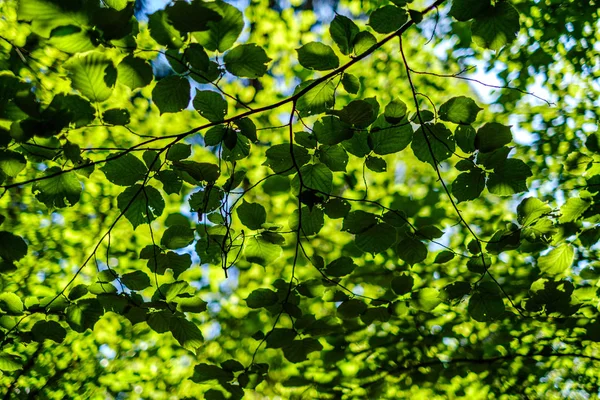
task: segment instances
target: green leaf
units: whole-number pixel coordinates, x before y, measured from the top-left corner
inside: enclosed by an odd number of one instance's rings
[[[455,136],[456,143],[463,152],[468,153],[473,153],[476,149],[475,145],[476,131],[472,126],[468,125],[461,125],[456,128],[454,136]]]
[[[330,80],[320,83],[306,92],[296,101],[296,109],[306,116],[320,114],[333,106],[334,100],[335,84]],[[298,94],[314,83],[314,80],[308,80],[298,85],[294,91],[294,95]],[[334,144],[332,143],[324,143],[327,144]]]
[[[499,1],[493,6],[489,7],[483,12],[475,18],[475,20],[471,26],[473,42],[482,47],[497,50],[514,41],[520,29],[519,18],[519,14],[515,7],[507,1]]]
[[[393,278],[391,282],[391,287],[394,293],[400,296],[411,292],[414,285],[414,278],[409,275],[404,274]]]
[[[485,187],[485,173],[478,168],[465,173],[460,174],[455,180],[452,185],[452,193],[456,198],[459,203],[465,201],[473,200],[479,197]]]
[[[139,183],[125,189],[117,198],[117,205],[119,209],[130,222],[135,230],[139,225],[149,223],[161,215],[165,207],[165,203],[159,191],[151,186],[142,186]]]
[[[15,356],[5,352],[1,352],[0,355],[0,371],[9,372],[8,373],[20,370],[23,368],[21,359]]]
[[[205,189],[201,189],[191,195],[189,199],[189,204],[192,211],[197,212],[204,214],[217,210],[221,205],[224,195],[223,191],[218,188],[212,187],[208,187]]]
[[[507,196],[522,192],[527,191],[527,186],[526,179],[533,175],[529,166],[526,165],[523,161],[516,159],[508,159],[499,167],[495,168],[494,172],[490,174],[486,185],[490,193],[502,196]]]
[[[486,153],[499,149],[512,141],[512,135],[510,130],[510,126],[506,126],[498,123],[492,122],[493,123],[488,123],[481,127],[477,132],[475,140],[475,147],[480,151]]]
[[[411,300],[411,306],[418,309],[422,311],[429,312],[433,311],[442,301],[442,297],[437,289],[431,288],[424,288],[416,291],[412,293]]]
[[[58,322],[51,320],[46,321],[42,320],[35,323],[31,330],[32,334],[36,341],[42,342],[46,339],[52,340],[57,343],[62,343],[66,336],[67,332]]]
[[[146,165],[142,161],[132,154],[128,153],[120,157],[105,163],[102,169],[107,179],[112,183],[122,186],[130,186],[141,180],[143,180],[148,172]]]
[[[334,145],[339,143],[352,137],[353,132],[350,126],[337,117],[331,116],[326,116],[315,123],[313,129],[313,133],[316,137],[318,142],[327,145]]]
[[[393,245],[396,241],[396,229],[387,223],[379,223],[356,235],[355,240],[356,246],[365,252],[373,254],[382,253]]]
[[[133,272],[124,274],[120,279],[122,283],[130,289],[138,291],[138,290],[142,290],[146,288],[151,286],[151,281],[147,274],[141,271],[135,271]]]
[[[416,157],[421,161],[434,165],[450,157],[453,153],[455,149],[455,143],[451,131],[442,123],[431,124],[427,123],[419,128],[414,134],[411,147]]]
[[[226,100],[218,93],[214,91],[204,91],[196,90],[196,94],[193,101],[194,108],[205,118],[212,122],[222,121],[226,115],[228,106]]]
[[[379,173],[388,171],[387,170],[387,165],[386,161],[382,158],[378,157],[368,156],[365,161],[365,166],[370,170]]]
[[[485,13],[491,5],[490,0],[453,0],[451,9],[449,14],[457,20],[460,21],[467,21],[471,19],[479,16]]]
[[[322,210],[316,207],[314,207],[311,209],[303,205],[301,216],[301,234],[308,236],[316,234],[321,230],[324,225],[324,214]],[[292,230],[296,230],[298,227],[298,212],[299,211],[295,210],[290,217],[288,221],[289,226]]]
[[[172,312],[165,310],[161,311],[155,312],[148,317],[147,322],[151,329],[158,333],[164,333],[169,331],[170,320],[172,317]]]
[[[342,54],[347,55],[352,53],[354,40],[359,31],[359,29],[355,23],[350,19],[337,13],[329,28],[329,32],[333,40],[339,48]]]
[[[410,144],[413,139],[413,130],[409,123],[405,120],[399,124],[393,125],[386,121],[384,117],[380,116],[371,128],[368,139],[369,146],[375,154],[382,155],[393,154],[403,150]]]
[[[380,8],[371,13],[369,20],[369,24],[376,32],[384,34],[398,30],[408,20],[408,16],[404,9],[389,5]]]
[[[49,208],[63,208],[68,206],[72,206],[78,202],[80,198],[82,190],[81,184],[74,172],[64,172],[58,167],[51,167],[45,171],[46,178],[35,183],[33,187],[33,192],[36,198],[43,203]]]
[[[267,55],[263,48],[255,44],[244,44],[236,47],[226,53],[223,59],[227,71],[239,77],[256,78],[263,76],[267,70],[267,65],[271,60]]]
[[[308,188],[329,194],[333,188],[333,174],[329,168],[323,163],[318,163],[316,164],[307,164],[300,168],[300,173],[304,186]]]
[[[296,172],[293,160],[291,154],[291,149],[290,144],[278,144],[270,147],[265,154],[267,158],[264,164],[268,166],[276,173],[285,173],[290,174]],[[306,149],[295,144],[292,145],[294,157],[297,166],[300,167],[307,163],[311,157]]]
[[[92,298],[90,299],[82,299],[66,308],[66,319],[71,328],[77,332],[81,333],[86,331],[88,329],[92,329],[94,325],[104,313],[104,309],[97,299]]]
[[[20,298],[16,294],[12,293],[5,292],[0,294],[0,310],[7,314],[12,315],[18,316],[23,314],[23,304]]]
[[[351,211],[353,212],[348,213],[343,222],[342,230],[347,231],[353,234],[356,234],[364,232],[369,228],[375,226],[378,221],[375,215],[361,210]]]
[[[244,225],[253,230],[257,230],[262,228],[262,226],[266,221],[266,216],[267,216],[265,208],[261,204],[255,203],[250,203],[243,200],[241,205],[236,208],[237,214],[240,220]]]
[[[293,363],[298,363],[306,360],[308,355],[313,352],[321,351],[323,347],[317,339],[311,338],[306,338],[301,340],[294,340],[290,345],[283,348],[284,355],[287,360]]]
[[[445,250],[444,250],[437,255],[434,261],[434,263],[441,264],[447,263],[448,262],[454,258],[455,258],[455,253],[451,251]]]
[[[101,102],[107,100],[112,94],[116,82],[117,74],[117,70],[110,59],[102,53],[94,51],[73,56],[64,65],[65,69],[69,71],[73,87],[90,100],[97,102]]]
[[[186,247],[194,241],[194,231],[190,228],[185,226],[179,225],[175,225],[170,227],[164,232],[161,240],[161,244],[164,248],[169,249],[178,249]]]
[[[106,110],[103,114],[102,118],[105,123],[115,125],[126,125],[130,123],[130,114],[126,109],[114,108],[112,109]]]
[[[476,289],[469,299],[468,310],[470,316],[477,321],[482,322],[489,322],[500,318],[505,313],[505,306],[503,301],[502,294],[496,284],[492,282],[482,282]]]
[[[187,174],[197,182],[204,182],[213,183],[219,178],[220,174],[220,170],[218,165],[210,163],[201,163],[193,161],[176,161],[172,164],[177,169]]]
[[[347,275],[353,272],[357,266],[354,262],[353,259],[347,256],[343,256],[333,261],[326,266],[325,272],[328,276],[339,277]]]
[[[200,313],[206,311],[207,307],[207,303],[197,296],[191,297],[183,297],[177,298],[177,303],[178,303],[177,307],[179,311],[183,312]]]
[[[129,55],[120,62],[117,67],[118,74],[117,79],[118,82],[127,86],[132,89],[140,88],[148,85],[153,79],[152,67],[145,60]]]
[[[377,40],[374,35],[367,31],[363,31],[358,33],[355,38],[354,43],[354,52],[356,55],[360,55],[367,51],[377,44]]]
[[[203,335],[197,326],[193,323],[181,317],[174,317],[169,320],[169,329],[173,336],[183,348],[189,350],[195,354],[198,349],[203,345],[204,341]]]
[[[23,258],[27,254],[28,246],[24,239],[21,237],[13,234],[13,233],[5,231],[0,231],[0,256],[4,261],[11,262],[17,261]]]
[[[552,209],[547,203],[540,200],[534,197],[530,197],[521,201],[517,208],[517,219],[519,223],[523,226],[528,226],[532,224],[540,218],[550,213]]]
[[[228,382],[233,380],[234,376],[232,372],[221,368],[217,366],[202,363],[194,366],[194,372],[191,378],[190,378],[193,382],[200,383],[212,380],[216,380],[220,382]]]
[[[131,1],[132,0],[104,0],[105,4],[110,7],[118,11],[120,11],[126,8]]]
[[[163,10],[159,10],[148,17],[148,27],[150,31],[150,34],[154,40],[158,43],[169,48],[179,48],[183,46],[182,34],[170,24],[168,14]]]
[[[209,29],[209,23],[223,20],[220,14],[207,6],[204,2],[196,1],[189,3],[180,1],[176,1],[165,9],[167,15],[170,22],[175,29],[181,32],[190,32],[205,31]]]
[[[543,273],[550,275],[557,275],[566,271],[573,263],[575,254],[573,246],[567,243],[564,243],[555,248],[545,255],[539,257],[537,265]]]
[[[384,116],[386,121],[391,124],[398,124],[404,119],[407,114],[407,107],[405,103],[401,100],[393,100],[385,107]]]
[[[278,302],[279,298],[277,294],[273,291],[269,289],[262,288],[254,290],[246,299],[246,302],[249,307],[254,309],[272,306]]]
[[[166,159],[170,161],[179,161],[188,158],[191,154],[191,146],[187,144],[176,143],[170,147],[167,151],[166,155]]]
[[[347,152],[341,144],[336,144],[338,145],[330,146],[324,145],[320,146],[316,154],[320,161],[328,167],[332,171],[338,171],[345,172],[349,159]]]
[[[329,110],[328,113],[338,116],[344,123],[360,128],[365,128],[372,124],[376,119],[378,110],[374,108],[370,102],[363,100],[354,100],[347,105],[341,110]]]
[[[218,21],[209,21],[207,25],[209,29],[204,32],[195,33],[194,37],[206,50],[224,52],[232,47],[244,28],[244,21],[242,12],[235,7],[223,1],[219,0],[211,3],[204,3],[205,7],[212,10],[221,15],[222,19]]]
[[[281,328],[274,328],[269,334],[266,339],[266,348],[281,348],[286,346],[291,345],[297,334],[293,329]]]
[[[454,97],[447,101],[440,107],[439,114],[440,119],[458,124],[468,125],[476,121],[477,115],[482,109],[471,98],[463,96]]]
[[[360,80],[354,75],[348,73],[344,73],[344,74],[341,81],[343,87],[348,93],[353,94],[357,94],[360,89]]]
[[[366,311],[368,307],[362,300],[355,299],[351,299],[343,302],[338,306],[337,311],[337,316],[344,320],[356,318]]]
[[[170,76],[160,80],[153,89],[152,94],[152,99],[156,106],[159,108],[160,114],[169,113],[176,113],[188,107],[190,100],[190,83],[186,78],[179,76]]]
[[[586,210],[590,207],[591,203],[587,200],[583,199],[579,197],[571,197],[560,207],[560,211],[561,215],[559,219],[559,223],[564,223],[573,222],[580,218]]]
[[[252,263],[256,263],[263,266],[267,266],[279,258],[282,254],[282,250],[280,246],[273,244],[261,237],[253,237],[245,241],[244,248],[244,255],[247,261]]]
[[[322,43],[316,42],[311,42],[297,49],[299,63],[304,67],[309,69],[323,71],[333,69],[339,67],[339,60],[332,48]]]
[[[412,238],[406,238],[397,244],[396,251],[399,258],[411,266],[415,264],[420,263],[426,259],[428,252],[427,247],[420,241],[416,239]]]
[[[329,201],[324,204],[324,211],[327,216],[332,219],[336,219],[343,218],[347,216],[351,208],[349,202],[343,199],[335,198],[330,198]]]
[[[27,161],[23,155],[19,153],[13,151],[7,150],[0,150],[0,172],[10,177],[15,177],[26,167]]]

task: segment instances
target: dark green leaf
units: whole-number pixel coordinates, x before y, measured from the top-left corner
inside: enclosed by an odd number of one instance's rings
[[[324,164],[332,171],[341,171],[345,172],[349,159],[347,152],[341,144],[336,145],[332,146],[323,145],[318,148],[317,155],[320,161]]]
[[[272,290],[263,288],[254,290],[246,299],[247,306],[255,309],[257,308],[268,307],[273,305],[277,303],[279,299],[278,295]]]
[[[368,156],[365,161],[365,163],[366,167],[372,171],[377,172],[379,173],[384,172],[387,170],[387,165],[386,161],[382,158],[378,157]]]
[[[122,186],[130,186],[143,179],[146,175],[148,171],[147,167],[142,161],[132,154],[128,153],[120,157],[105,163],[102,169],[107,179],[112,183]]]
[[[65,338],[67,333],[65,329],[57,322],[52,320],[46,321],[39,321],[34,324],[31,331],[36,341],[42,342],[46,339],[52,340],[57,343],[62,343]]]
[[[33,187],[33,192],[38,200],[45,204],[49,208],[63,208],[68,206],[72,206],[78,202],[80,198],[82,190],[81,184],[74,172],[65,172],[58,167],[51,167],[45,171],[46,179],[36,182]]]
[[[520,29],[519,18],[519,13],[511,3],[507,1],[499,1],[493,6],[486,8],[486,10],[476,17],[471,27],[473,42],[482,47],[497,50],[514,41]]]
[[[203,3],[205,7],[214,11],[223,17],[217,21],[209,21],[207,25],[209,29],[204,32],[195,33],[194,36],[198,42],[208,50],[223,52],[231,48],[243,30],[244,24],[243,13],[235,7],[223,1],[219,1]]]
[[[414,279],[412,276],[404,274],[393,278],[391,282],[391,287],[394,293],[398,295],[404,295],[408,293],[412,290],[414,283]]]
[[[450,11],[450,15],[459,21],[467,21],[473,18],[477,17],[486,12],[491,5],[490,0],[453,0],[452,7]]]
[[[320,71],[334,69],[339,66],[339,60],[332,48],[320,42],[311,42],[297,49],[298,59],[301,65],[306,68]]]
[[[475,147],[480,151],[486,153],[499,149],[506,144],[510,143],[512,140],[512,135],[510,130],[510,126],[506,126],[498,123],[492,122],[493,123],[488,123],[478,129],[475,141]]]
[[[425,260],[427,256],[428,252],[427,247],[420,241],[416,239],[412,238],[407,238],[398,243],[396,248],[397,254],[399,258],[411,266],[415,264],[419,263]]]
[[[184,109],[189,105],[190,99],[190,86],[189,82],[186,78],[178,76],[171,76],[162,79],[157,83],[152,92],[152,100],[159,109],[161,114],[178,112]]]
[[[5,231],[0,231],[0,256],[4,261],[12,262],[17,261],[21,259],[27,254],[28,246],[24,239],[21,237],[13,234],[13,233]]]
[[[477,321],[484,322],[495,320],[502,316],[505,310],[502,294],[496,284],[491,282],[482,282],[476,289],[469,300],[468,311],[470,316]]]
[[[192,32],[209,30],[209,22],[217,22],[222,19],[221,15],[205,5],[205,3],[199,1],[195,1],[190,3],[180,1],[176,1],[165,9],[168,18],[174,28],[181,32]]]
[[[226,53],[223,59],[227,71],[239,77],[256,78],[263,76],[267,70],[267,65],[271,60],[266,54],[265,50],[261,47],[255,44],[244,44],[236,47]]]
[[[451,132],[446,126],[440,123],[434,124],[426,124],[422,126],[415,132],[411,146],[416,157],[422,161],[434,165],[450,157],[453,153],[455,149],[455,144],[453,136]]]
[[[476,121],[477,115],[482,109],[471,98],[463,96],[454,97],[447,101],[440,107],[439,114],[440,119],[458,124],[468,125]]]
[[[353,45],[355,37],[359,33],[359,29],[352,20],[344,16],[337,14],[331,23],[329,28],[329,32],[333,40],[338,46],[343,55],[347,55],[351,53],[353,49]]]
[[[133,272],[125,274],[120,278],[122,283],[132,290],[142,290],[146,288],[151,286],[150,279],[147,274],[141,271],[135,271]]]
[[[384,34],[398,30],[408,20],[408,16],[405,10],[389,5],[380,8],[371,13],[369,20],[369,24],[376,32]]]
[[[475,169],[469,172],[460,174],[452,184],[452,193],[456,198],[460,202],[471,200],[473,200],[479,197],[485,187],[485,173],[479,169]]]
[[[379,223],[367,229],[367,230],[356,235],[355,242],[356,246],[365,252],[374,254],[383,252],[392,246],[396,241],[396,230],[390,225],[386,223]]]
[[[261,229],[262,225],[266,222],[266,216],[267,216],[265,208],[261,204],[255,203],[250,203],[243,200],[241,205],[236,208],[237,214],[243,224],[249,228],[253,230]]]
[[[491,193],[501,196],[507,196],[522,192],[527,190],[527,186],[526,179],[532,175],[531,169],[522,161],[518,159],[508,159],[500,166],[496,168],[492,174],[490,174],[486,185]]]
[[[218,93],[214,91],[204,91],[196,90],[196,94],[193,101],[194,108],[205,118],[212,122],[222,121],[226,115],[228,106],[226,100]]]
[[[161,215],[165,207],[164,201],[159,191],[151,186],[144,186],[137,184],[125,189],[117,198],[117,205],[119,209],[130,222],[135,230],[139,225],[149,223]]]
[[[344,74],[341,81],[343,87],[348,93],[353,94],[357,94],[360,89],[360,80],[354,75],[348,73],[344,73]]]

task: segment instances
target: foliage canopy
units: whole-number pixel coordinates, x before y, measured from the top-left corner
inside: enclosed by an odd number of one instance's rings
[[[597,1],[458,0],[185,1],[158,4],[126,0],[7,0],[0,3],[0,379],[5,398],[167,399],[320,398],[595,398],[599,395],[600,149],[598,128],[599,26]]]

